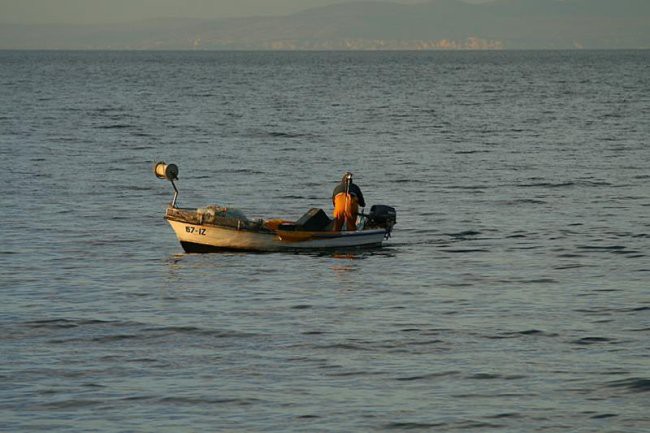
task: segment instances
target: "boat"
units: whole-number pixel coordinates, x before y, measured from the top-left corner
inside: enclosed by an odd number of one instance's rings
[[[367,214],[362,212],[359,217],[359,223],[356,231],[333,231],[333,222],[322,209],[312,208],[297,220],[273,219],[250,219],[239,209],[215,205],[211,205],[200,208],[182,208],[177,206],[179,191],[175,183],[178,179],[178,165],[159,162],[154,165],[154,173],[158,178],[169,180],[173,186],[174,194],[172,201],[167,206],[164,218],[171,226],[185,252],[192,253],[203,253],[233,250],[266,252],[277,251],[299,251],[329,249],[350,249],[380,247],[391,235],[393,227],[396,223],[396,212],[394,208],[386,205],[373,205]]]

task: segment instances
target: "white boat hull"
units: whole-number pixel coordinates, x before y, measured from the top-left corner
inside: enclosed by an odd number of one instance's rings
[[[365,230],[350,232],[307,232],[300,240],[300,233],[296,236],[290,233],[285,237],[278,233],[258,232],[206,224],[193,224],[168,218],[167,219],[185,251],[190,252],[206,252],[224,250],[271,251],[321,249],[367,247],[381,246],[386,234],[386,230]]]

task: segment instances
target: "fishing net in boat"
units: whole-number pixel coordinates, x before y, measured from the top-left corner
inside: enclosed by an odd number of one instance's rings
[[[197,208],[197,214],[201,215],[204,222],[213,223],[217,222],[217,218],[221,219],[222,218],[237,220],[243,222],[249,222],[249,220],[245,214],[240,209],[229,207],[224,207],[217,205],[210,205],[203,208]]]

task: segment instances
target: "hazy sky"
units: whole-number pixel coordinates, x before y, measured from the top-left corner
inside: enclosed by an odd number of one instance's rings
[[[129,21],[149,18],[170,17],[192,17],[215,18],[221,17],[267,15],[284,15],[308,8],[354,0],[0,0],[0,22],[9,23],[56,23],[85,24]],[[418,3],[426,0],[379,0],[397,3]],[[463,0],[469,2],[480,3],[490,0]]]

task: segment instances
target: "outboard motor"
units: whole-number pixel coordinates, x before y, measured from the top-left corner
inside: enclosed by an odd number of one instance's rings
[[[382,228],[386,230],[386,238],[389,238],[393,227],[396,223],[396,212],[395,208],[385,205],[373,205],[370,210],[370,212],[366,215],[367,219],[365,226],[367,228]]]

